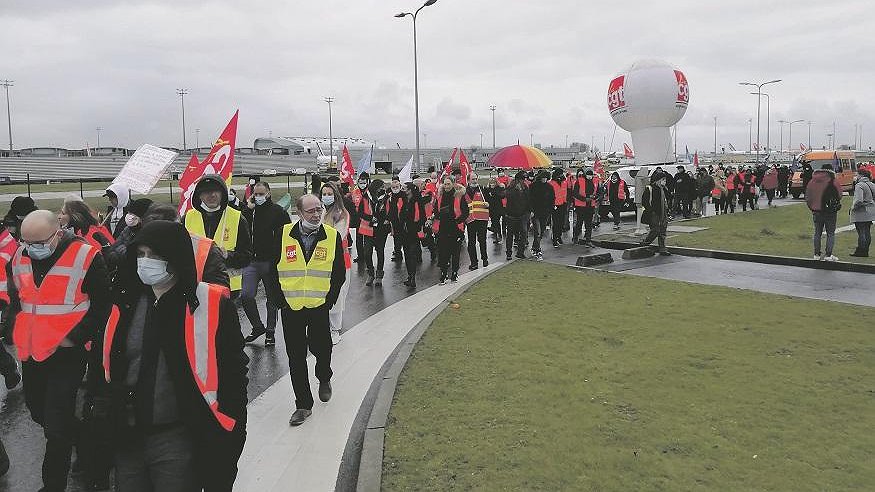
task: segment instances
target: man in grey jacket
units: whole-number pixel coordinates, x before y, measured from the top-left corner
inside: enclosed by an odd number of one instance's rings
[[[855,179],[854,196],[850,212],[850,220],[854,224],[858,234],[858,243],[854,252],[849,255],[853,257],[868,257],[871,240],[871,226],[873,221],[875,221],[875,185],[871,181],[871,175],[869,171],[865,169],[860,169]]]

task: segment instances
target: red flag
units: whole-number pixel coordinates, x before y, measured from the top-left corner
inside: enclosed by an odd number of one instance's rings
[[[464,151],[460,149],[460,156],[459,160],[460,164],[461,177],[459,181],[463,186],[467,186],[468,178],[471,172],[471,168]]]
[[[342,182],[345,182],[351,184],[355,184],[355,168],[353,167],[347,146],[344,144],[342,152],[342,157],[341,178]]]
[[[180,201],[179,213],[181,217],[191,206],[191,198],[198,180],[205,174],[219,174],[230,184],[233,169],[234,155],[239,109],[233,116],[205,159],[200,163],[193,154],[178,184],[182,190],[182,197]]]
[[[694,156],[693,163],[695,167],[699,167],[699,159],[697,150],[694,154]]]
[[[596,159],[593,166],[595,174],[603,178],[604,178],[604,168],[602,162],[601,162],[598,154],[596,154]]]
[[[624,144],[624,154],[626,158],[634,158],[634,154],[631,148],[625,143]]]
[[[19,245],[9,231],[4,228],[0,233],[0,268],[5,268],[5,263],[11,261],[11,259],[14,255]]]
[[[438,181],[439,183],[443,181],[444,177],[452,174],[452,166],[456,156],[458,149],[454,148],[450,158],[444,169],[439,177]]]

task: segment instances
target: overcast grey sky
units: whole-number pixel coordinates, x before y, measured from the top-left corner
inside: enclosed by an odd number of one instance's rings
[[[395,12],[416,9],[422,2],[407,0],[299,0],[294,2],[183,0],[124,1],[4,0],[0,4],[0,79],[12,79],[13,137],[16,147],[57,145],[76,149],[96,142],[96,126],[104,127],[100,144],[136,147],[142,143],[181,146],[180,102],[174,89],[187,87],[186,114],[189,146],[195,142],[195,128],[201,128],[200,145],[216,137],[235,109],[240,108],[239,146],[250,146],[254,138],[272,131],[274,135],[328,135],[326,95],[334,96],[334,134],[364,137],[384,145],[414,146],[412,29],[410,19],[394,19]],[[864,146],[874,145],[875,123],[871,85],[875,74],[875,38],[870,31],[871,0],[592,1],[562,0],[440,0],[418,16],[421,130],[431,146],[452,146],[491,143],[490,104],[497,105],[497,144],[528,143],[532,133],[536,143],[563,145],[565,140],[609,142],[614,126],[606,107],[606,88],[613,76],[639,58],[662,58],[685,71],[691,88],[690,108],[679,126],[678,149],[713,149],[713,116],[718,116],[718,144],[733,143],[739,150],[748,148],[748,119],[756,115],[756,98],[737,82],[785,79],[771,89],[772,147],[778,147],[778,119],[812,119],[812,144],[819,146],[836,121],[839,144],[854,141],[854,124],[862,124]],[[807,140],[807,125],[795,124],[794,147]],[[618,129],[613,148],[632,141],[628,133]],[[8,144],[3,121],[0,142]]]

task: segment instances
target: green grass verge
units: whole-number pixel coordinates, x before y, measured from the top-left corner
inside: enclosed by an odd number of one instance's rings
[[[803,202],[793,205],[711,217],[681,222],[676,225],[706,227],[710,229],[694,233],[678,233],[667,241],[669,245],[729,251],[809,258],[813,255],[812,237],[814,229],[811,213]],[[834,253],[842,261],[862,263],[875,263],[875,257],[865,258],[855,258],[847,255],[856,248],[857,240],[856,230],[837,233]],[[837,227],[850,225],[848,211],[852,201],[852,197],[844,197],[842,210],[838,214]],[[826,236],[822,236],[823,246],[825,247]],[[766,202],[761,199],[761,205]]]
[[[457,297],[460,307],[442,312],[418,344],[400,378],[386,431],[383,477],[384,490],[668,490],[869,490],[875,481],[875,437],[870,426],[875,419],[875,351],[870,323],[875,309],[731,289],[595,272],[583,273],[552,265],[516,262]],[[610,293],[621,298],[607,307],[591,295]]]

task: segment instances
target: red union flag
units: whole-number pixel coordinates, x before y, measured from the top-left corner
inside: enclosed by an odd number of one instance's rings
[[[461,174],[460,178],[458,182],[463,186],[467,186],[468,178],[471,172],[471,167],[464,152],[460,147],[460,152],[459,163]]]
[[[351,158],[346,144],[344,144],[342,152],[342,165],[340,173],[341,179],[344,183],[354,184],[356,179],[355,174],[355,169],[351,161]]]
[[[681,103],[685,105],[688,104],[689,98],[689,89],[687,80],[684,74],[679,70],[674,70],[678,86],[678,93],[676,102]]]
[[[452,168],[458,149],[459,148],[454,148],[452,152],[451,156],[448,162],[442,172],[439,178],[438,185],[443,181],[444,177],[452,174]]]
[[[233,169],[234,155],[239,109],[233,116],[205,159],[201,162],[193,155],[179,181],[179,185],[182,191],[182,197],[180,201],[179,213],[181,217],[191,206],[191,199],[197,182],[205,174],[219,174],[230,184]]]
[[[609,85],[608,92],[608,100],[607,98],[609,112],[612,114],[626,107],[626,104],[624,96],[624,86],[625,76],[621,75],[612,80]]]
[[[632,150],[628,145],[629,144],[623,143],[624,149],[624,156],[627,158],[634,158],[634,154]]]

